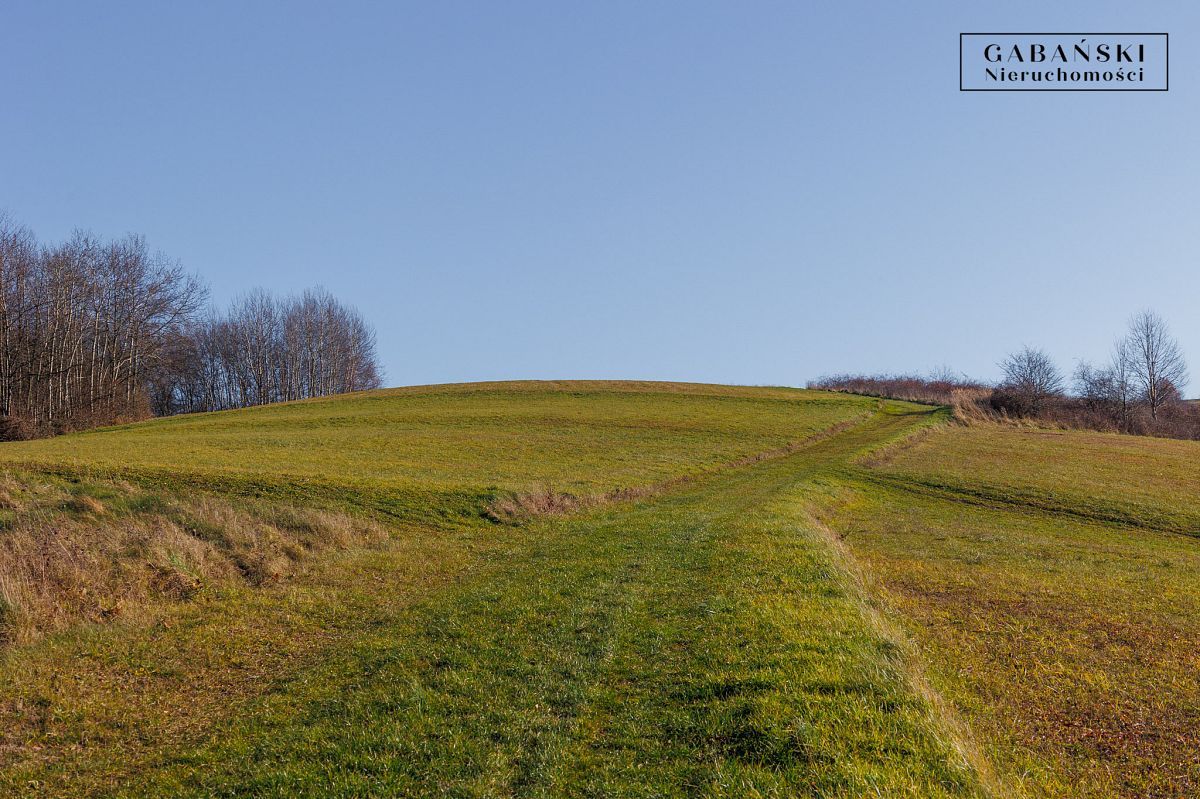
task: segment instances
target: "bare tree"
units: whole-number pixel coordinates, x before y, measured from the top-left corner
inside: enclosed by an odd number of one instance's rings
[[[298,297],[277,298],[260,289],[234,302],[226,314],[214,313],[191,328],[171,349],[172,367],[161,371],[152,385],[155,411],[160,414],[217,410],[378,388],[381,382],[373,329],[358,313],[322,289],[308,290]]]
[[[226,314],[199,315],[208,291],[197,280],[160,254],[150,252],[143,238],[131,236],[108,243],[81,231],[58,245],[42,246],[29,231],[0,215],[0,439],[41,435],[160,414],[239,407],[379,387],[380,375],[373,330],[359,314],[322,289],[309,290],[299,297],[279,299],[260,289],[235,303]]]
[[[1130,321],[1128,333],[1124,341],[1128,359],[1131,382],[1150,411],[1152,419],[1157,420],[1161,408],[1166,404],[1178,399],[1181,391],[1187,381],[1187,370],[1185,360],[1177,343],[1170,333],[1165,321],[1153,311],[1146,310],[1134,316]]]
[[[1098,404],[1108,399],[1108,377],[1106,368],[1094,368],[1089,361],[1084,360],[1078,364],[1072,376],[1074,390],[1076,395],[1089,403]]]
[[[1061,394],[1064,381],[1062,375],[1048,354],[1041,350],[1025,346],[1021,350],[1008,356],[1000,365],[1005,375],[1001,388],[1017,401],[1022,412],[1036,414],[1040,411],[1046,400]]]
[[[141,238],[133,237],[107,243],[80,231],[61,244],[43,247],[28,230],[0,219],[0,436],[21,437],[50,433],[145,416],[148,412],[147,376],[161,358],[164,344],[198,309],[206,292],[202,285],[164,257],[150,252]]]
[[[1125,431],[1129,430],[1135,397],[1133,383],[1133,358],[1127,341],[1119,340],[1114,345],[1107,370],[1109,396],[1116,409],[1120,429]]]
[[[1093,367],[1086,360],[1079,364],[1073,376],[1075,393],[1091,409],[1109,417],[1118,430],[1129,432],[1131,425],[1132,415],[1136,400],[1132,370],[1132,357],[1128,340],[1123,339],[1116,341],[1107,366]]]

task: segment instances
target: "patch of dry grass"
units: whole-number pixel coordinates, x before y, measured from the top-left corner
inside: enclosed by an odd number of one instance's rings
[[[160,603],[186,601],[214,585],[238,582],[260,585],[285,579],[310,553],[382,541],[387,533],[374,522],[328,511],[250,504],[237,505],[216,496],[164,497],[118,483],[56,483],[44,477],[10,472],[0,479],[0,498],[10,515],[0,535],[0,643],[23,644],[81,621],[105,622],[118,617],[136,619]]]

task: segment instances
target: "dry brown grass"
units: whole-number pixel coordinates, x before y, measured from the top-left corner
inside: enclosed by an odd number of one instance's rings
[[[0,643],[23,644],[79,622],[104,622],[118,617],[135,619],[165,602],[187,601],[210,587],[236,582],[260,585],[285,579],[313,552],[379,542],[387,533],[372,522],[332,512],[274,506],[239,506],[211,496],[166,497],[143,495],[132,487],[110,484],[101,487],[114,496],[107,505],[103,500],[30,475],[9,474],[0,479],[0,507],[10,512],[6,529],[0,529]]]
[[[950,406],[955,420],[962,424],[968,425],[995,421],[999,420],[997,415],[985,407],[985,403],[990,394],[990,390],[984,389],[960,389],[951,392]]]

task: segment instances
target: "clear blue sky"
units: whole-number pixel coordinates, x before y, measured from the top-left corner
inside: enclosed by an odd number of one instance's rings
[[[943,364],[989,379],[1003,353],[1024,343],[1045,346],[1067,370],[1077,357],[1101,358],[1130,313],[1151,306],[1168,318],[1200,377],[1200,253],[1197,61],[1200,12],[1192,3],[831,3],[785,2],[465,3],[108,3],[6,2],[0,13],[0,207],[51,241],[79,226],[109,237],[135,231],[209,281],[217,302],[259,285],[284,292],[322,283],[374,321],[389,384],[537,377],[644,378],[787,384],[839,370],[925,370]],[[958,93],[958,32],[979,31],[1168,31],[1172,44],[1170,93]]]

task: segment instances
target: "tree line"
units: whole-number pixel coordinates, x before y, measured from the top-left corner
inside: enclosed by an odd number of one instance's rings
[[[59,244],[41,244],[30,230],[0,215],[0,438],[27,438],[177,412],[221,409],[378,387],[380,380],[373,330],[358,313],[319,289],[295,298],[277,299],[260,290],[237,302],[225,313],[208,308],[208,290],[200,279],[160,253],[152,252],[139,235],[108,241],[80,231]]]
[[[959,415],[1031,418],[1061,426],[1200,440],[1200,404],[1185,401],[1182,392],[1189,379],[1184,353],[1163,318],[1149,309],[1132,316],[1125,333],[1115,341],[1107,362],[1097,366],[1083,360],[1068,378],[1045,350],[1027,345],[1007,356],[1000,365],[1004,378],[994,385],[958,376],[944,369],[929,377],[905,375],[834,375],[811,382],[810,387],[845,391],[954,406]]]
[[[162,369],[148,383],[153,412],[160,415],[228,409],[337,394],[380,387],[380,372],[375,353],[375,335],[369,324],[356,312],[322,289],[311,289],[296,297],[277,298],[260,289],[235,302],[224,314],[212,313],[185,326],[181,335],[168,341]]]
[[[1131,317],[1126,333],[1114,343],[1107,363],[1097,366],[1085,361],[1079,363],[1073,374],[1070,395],[1067,378],[1044,350],[1028,346],[1008,356],[1001,364],[1005,377],[991,401],[992,407],[1022,416],[1075,417],[1093,427],[1111,428],[1122,432],[1197,437],[1195,406],[1184,402],[1182,392],[1188,381],[1187,365],[1181,349],[1162,317],[1147,309]]]

